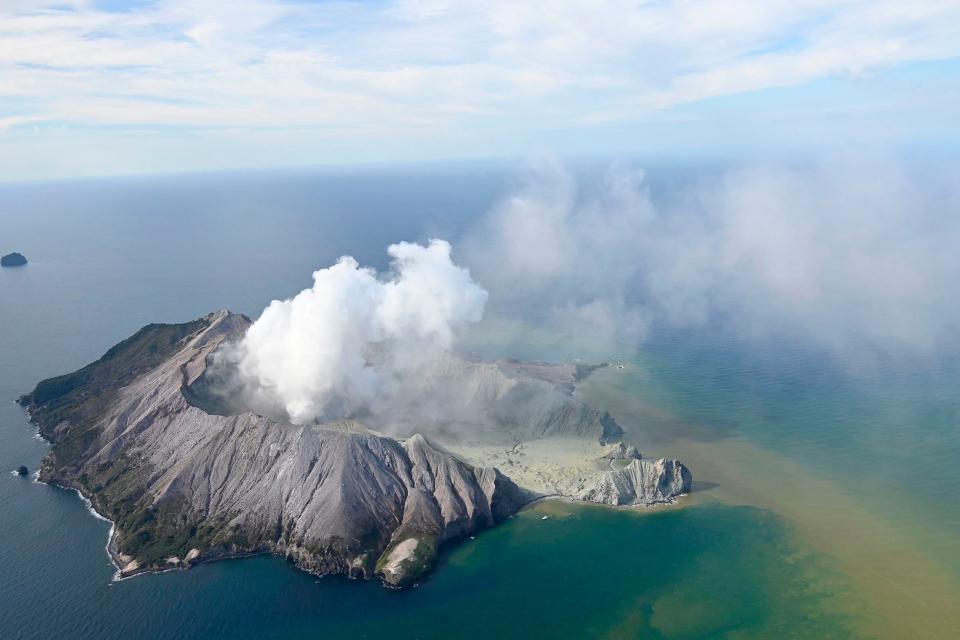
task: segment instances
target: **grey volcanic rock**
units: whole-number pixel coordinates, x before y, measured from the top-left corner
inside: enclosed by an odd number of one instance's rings
[[[151,324],[112,348],[99,360],[75,372],[40,382],[32,392],[18,399],[52,447],[40,467],[40,480],[79,490],[97,510],[116,523],[109,550],[122,575],[189,566],[202,561],[265,552],[276,554],[317,575],[381,576],[387,586],[410,586],[431,569],[441,546],[502,521],[535,497],[492,466],[471,465],[436,443],[446,435],[469,434],[512,443],[554,437],[618,441],[621,430],[611,418],[575,398],[575,383],[591,372],[593,367],[473,361],[452,355],[442,357],[413,382],[406,402],[368,424],[398,435],[391,438],[354,419],[299,426],[231,406],[215,394],[209,366],[218,347],[241,337],[251,323],[247,317],[222,311],[185,324]],[[616,458],[631,462],[584,480],[570,496],[610,504],[648,504],[670,501],[690,488],[690,473],[677,461],[641,461],[635,449],[619,445]]]
[[[577,383],[585,379],[595,370],[608,366],[607,362],[596,365],[574,364],[556,364],[540,362],[524,362],[513,359],[505,359],[497,362],[497,366],[504,372],[509,375],[519,376],[538,379],[552,384],[561,390],[572,395]]]
[[[23,465],[22,465],[17,468],[16,472],[20,477],[28,475],[28,471],[29,472],[27,467]]]
[[[40,480],[78,489],[91,499],[96,509],[116,522],[111,552],[125,574],[167,568],[178,558],[211,559],[266,551],[285,556],[302,568],[320,575],[337,573],[370,578],[379,567],[389,585],[409,585],[431,568],[439,545],[495,524],[518,509],[528,498],[514,483],[494,469],[471,467],[417,435],[402,443],[371,431],[358,422],[342,421],[317,426],[292,426],[249,413],[229,416],[210,414],[188,403],[189,388],[205,370],[208,356],[226,339],[239,335],[250,323],[244,317],[220,311],[188,325],[152,325],[110,350],[101,360],[73,374],[41,382],[34,392],[20,399],[53,447],[41,467]],[[406,540],[416,540],[402,547],[400,556],[390,554]]]
[[[606,458],[613,460],[639,460],[643,457],[634,445],[628,445],[620,441],[607,455]]]
[[[413,581],[427,569],[438,545],[493,525],[516,512],[530,497],[496,469],[471,467],[417,434],[403,442],[411,464],[413,486],[408,493],[402,521],[391,537],[390,543],[378,562],[377,571],[390,586],[402,586]]]
[[[677,460],[662,459],[651,461],[633,459],[624,468],[612,469],[593,478],[575,497],[581,500],[614,505],[647,505],[672,502],[679,496],[689,492],[692,482],[692,477],[688,469]]]
[[[0,260],[0,266],[5,267],[9,267],[22,266],[27,264],[27,259],[21,253],[16,252],[4,255]]]
[[[602,443],[618,441],[624,432],[611,416],[584,403],[573,395],[575,382],[584,378],[597,367],[535,363],[527,365],[509,359],[492,362],[473,360],[451,354],[444,354],[418,375],[416,384],[405,394],[407,405],[393,403],[387,423],[381,418],[374,418],[375,426],[384,430],[408,432],[416,428],[443,438],[455,438],[460,433],[469,433],[472,439],[496,442],[515,442],[547,437],[595,438]]]

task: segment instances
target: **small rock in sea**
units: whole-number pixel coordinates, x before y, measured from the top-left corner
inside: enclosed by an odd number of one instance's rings
[[[545,516],[542,516],[541,520],[545,520],[549,519],[549,516],[543,515]]]
[[[17,470],[17,474],[21,476],[26,476],[28,473],[28,469],[26,466],[20,465]]]
[[[22,266],[27,264],[27,259],[21,254],[17,252],[13,252],[0,258],[0,266],[7,267]]]

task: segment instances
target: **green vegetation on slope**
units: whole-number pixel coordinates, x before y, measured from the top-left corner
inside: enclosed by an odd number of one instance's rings
[[[77,427],[88,427],[99,420],[116,391],[143,373],[157,366],[174,352],[177,344],[186,337],[208,326],[208,321],[201,319],[182,324],[151,324],[142,328],[132,336],[112,347],[98,360],[74,372],[41,381],[31,393],[21,396],[19,403],[30,408],[32,420],[41,428],[45,437],[54,436],[54,427],[64,421],[70,422],[69,434]]]
[[[142,492],[141,474],[151,472],[147,464],[121,451],[108,462],[96,466],[84,465],[90,448],[100,436],[100,423],[119,389],[172,356],[186,338],[209,326],[208,321],[202,319],[182,324],[152,324],[111,348],[97,361],[75,372],[41,381],[32,392],[21,397],[17,402],[29,408],[32,421],[53,445],[41,471],[42,478],[55,483],[79,488],[92,498],[98,511],[107,515],[117,523],[118,545],[122,551],[147,563],[161,562],[172,555],[181,555],[189,548],[202,546],[201,541],[212,536],[212,524],[201,530],[181,521],[177,503],[155,505]]]

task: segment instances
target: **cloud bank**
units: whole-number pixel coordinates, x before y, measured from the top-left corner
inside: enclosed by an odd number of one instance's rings
[[[504,200],[470,233],[464,247],[474,273],[492,292],[491,304],[500,314],[521,314],[571,336],[637,343],[651,330],[711,323],[750,338],[798,338],[828,349],[864,348],[925,354],[957,341],[960,307],[953,294],[960,279],[960,184],[956,171],[941,166],[938,171],[909,170],[897,162],[836,162],[797,166],[766,166],[736,169],[688,180],[668,197],[654,198],[643,171],[621,164],[611,166],[598,188],[579,194],[577,177],[557,163],[544,162],[533,169],[524,184]]]
[[[268,415],[284,415],[296,424],[354,415],[369,408],[375,402],[386,403],[404,381],[437,354],[449,349],[458,330],[481,319],[488,293],[472,280],[468,271],[452,263],[450,243],[434,239],[425,246],[403,242],[388,247],[392,262],[391,272],[379,278],[372,269],[362,267],[351,257],[342,257],[335,265],[314,272],[314,285],[290,299],[272,301],[238,344],[224,355],[237,374],[230,384],[239,385],[251,406]]]
[[[383,2],[300,2],[288,0],[114,0],[18,0],[0,3],[0,133],[9,152],[0,158],[0,172],[8,179],[287,164],[366,162],[511,155],[563,144],[562,152],[659,148],[674,151],[681,136],[690,144],[734,146],[769,133],[808,143],[811,125],[842,135],[850,126],[897,140],[917,135],[955,138],[955,69],[938,80],[922,70],[903,79],[870,82],[871,75],[902,72],[906,65],[956,59],[960,54],[960,5],[955,1],[850,0],[843,2],[770,0],[762,3],[727,0],[636,2],[624,0],[570,1],[545,5],[501,0],[391,0]],[[776,89],[808,85],[807,90],[776,100]],[[762,91],[769,93],[732,102],[732,97]]]

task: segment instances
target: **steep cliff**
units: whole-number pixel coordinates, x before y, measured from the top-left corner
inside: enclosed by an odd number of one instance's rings
[[[660,459],[655,461],[632,459],[624,466],[595,475],[582,485],[573,495],[580,500],[613,505],[648,505],[673,501],[677,496],[689,493],[692,482],[692,476],[685,466],[677,460]]]

